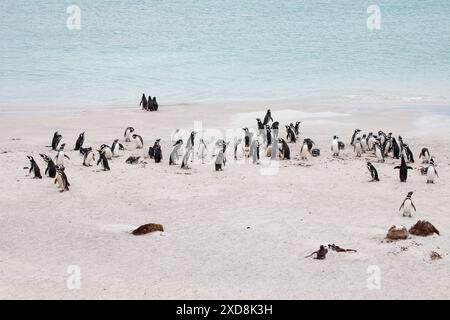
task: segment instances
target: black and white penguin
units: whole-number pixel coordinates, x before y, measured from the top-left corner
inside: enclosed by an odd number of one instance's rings
[[[436,176],[437,177],[439,177],[435,166],[434,158],[432,156],[429,162],[429,165],[427,169],[427,184],[434,184]]]
[[[378,173],[376,169],[371,162],[367,162],[367,167],[370,173],[371,173],[372,181],[376,182],[380,181],[378,175]]]
[[[297,137],[300,135],[299,127],[301,123],[301,121],[297,121],[295,124],[294,128],[294,132]]]
[[[279,123],[280,122],[277,121],[273,122],[271,127],[273,136],[273,139],[276,140],[278,139],[279,127]]]
[[[47,173],[50,178],[55,178],[56,174],[56,167],[52,159],[48,156],[44,154],[40,154],[40,155],[47,164],[47,168],[46,168],[45,173],[46,175]]]
[[[135,129],[132,127],[127,127],[124,133],[125,142],[131,142],[131,134],[133,133]]]
[[[404,156],[402,154],[401,161],[401,165],[399,166],[397,166],[393,169],[399,169],[399,173],[400,181],[402,182],[407,182],[408,170],[412,170],[413,168],[409,166],[407,166]]]
[[[95,164],[95,156],[93,151],[92,150],[85,152],[83,159],[83,166],[89,167],[92,166],[93,161]]]
[[[159,105],[156,99],[156,95],[154,98],[153,96],[152,102],[152,106],[154,111],[158,111]]]
[[[82,153],[83,157],[87,152],[92,151],[92,147],[85,148],[81,147],[79,151],[81,155]]]
[[[193,147],[191,147],[186,149],[185,154],[183,157],[181,165],[182,170],[183,169],[190,169],[189,164],[190,161],[193,154]]]
[[[194,148],[195,142],[195,137],[197,133],[198,132],[193,131],[191,132],[186,144],[186,149],[189,149]]]
[[[142,96],[141,100],[139,105],[141,106],[142,104],[142,110],[147,110],[148,104],[147,99],[145,95],[145,93],[143,93]]]
[[[312,149],[315,144],[314,141],[313,141],[309,138],[305,138],[304,141],[304,143],[306,143],[308,147],[308,151],[311,152]]]
[[[105,154],[107,149],[105,148],[103,149],[97,150],[99,153],[99,158],[97,162],[97,167],[100,163],[102,166],[104,171],[109,171],[110,169],[109,165],[108,160]]]
[[[263,125],[265,126],[269,124],[269,121],[272,121],[273,123],[273,119],[271,115],[271,111],[272,110],[268,109],[264,118]]]
[[[430,153],[428,149],[429,148],[422,148],[419,158],[420,159],[422,159],[422,163],[424,163],[424,164],[429,162],[430,158]]]
[[[300,150],[300,156],[302,160],[307,160],[307,158],[310,153],[309,146],[308,147],[308,142],[304,140],[303,144]]]
[[[382,131],[380,130],[378,133],[378,138],[381,145],[382,146],[384,146],[385,142],[386,142],[387,138],[386,134]]]
[[[280,138],[279,137],[278,141],[281,145],[281,147],[279,150],[280,156],[282,160],[290,160],[290,149],[288,145],[284,139]]]
[[[401,152],[400,147],[395,138],[396,137],[392,137],[391,139],[392,143],[392,149],[393,155],[395,159],[399,159],[400,157]]]
[[[403,208],[403,213],[401,214],[405,217],[412,217],[412,210],[413,208],[416,213],[416,208],[414,204],[413,203],[411,198],[414,192],[409,192],[401,205],[399,209],[400,212]]]
[[[60,188],[60,192],[69,191],[69,188],[70,184],[66,175],[64,166],[56,166],[56,177],[54,183],[58,185],[59,190]]]
[[[334,135],[331,147],[332,155],[335,157],[339,156],[340,151],[339,144],[339,139],[336,135],[335,137]]]
[[[111,160],[112,160],[113,154],[112,148],[109,146],[105,144],[102,144],[100,148],[103,152],[105,155],[106,159]]]
[[[59,148],[55,157],[55,162],[57,166],[64,167],[64,159],[66,158],[70,160],[70,158],[65,154],[64,149],[65,147],[65,143],[62,143]]]
[[[115,139],[112,144],[110,150],[111,148],[112,156],[113,157],[119,157],[120,155],[120,151],[124,150],[124,146],[120,143],[119,144],[119,139]]]
[[[148,151],[148,155],[150,159],[154,159],[154,150],[157,145],[159,145],[160,139],[157,139],[154,144],[154,145],[149,147]]]
[[[82,146],[85,140],[85,136],[84,138],[85,132],[81,132],[77,140],[76,141],[74,150],[76,151],[80,150],[80,149]]]
[[[41,172],[40,174],[40,169],[36,162],[32,156],[27,156],[28,160],[29,158],[30,164],[29,173],[33,172],[34,176],[33,178],[36,179],[42,179]]]
[[[353,146],[355,142],[357,137],[361,131],[360,129],[356,129],[353,134],[351,140],[350,144]]]
[[[204,164],[206,159],[207,159],[208,153],[208,149],[206,144],[202,137],[201,139],[200,137],[198,148],[197,150],[197,154],[198,158],[202,161],[202,164]],[[241,141],[242,141],[242,139],[238,139]],[[235,151],[235,155],[236,157],[236,153]],[[235,150],[236,152],[236,147]],[[235,144],[236,146],[236,143]]]
[[[339,150],[344,150],[345,149],[345,145],[342,141],[338,141]]]
[[[265,125],[263,123],[258,117],[256,120],[257,121],[258,131],[258,136],[262,137],[264,141],[265,144],[266,138]]]
[[[57,130],[55,133],[54,131],[54,134],[51,145],[53,151],[54,150],[58,150],[58,144],[59,146],[61,139],[62,141],[62,135],[59,134]]]
[[[179,151],[181,148],[184,140],[180,139],[172,146],[174,147],[170,155],[169,160],[169,165],[177,165],[178,163],[179,155]]]
[[[291,124],[292,125],[287,126],[289,125],[284,126],[286,127],[286,134],[287,132],[286,140],[292,143],[296,143],[296,137],[295,133],[293,129],[293,125]]]
[[[399,135],[398,138],[400,148],[400,152],[403,153],[404,149],[404,142],[402,136]]]
[[[137,164],[139,162],[140,156],[129,156],[126,160],[125,162],[128,164]]]
[[[381,145],[379,141],[375,141],[373,147],[375,150],[375,154],[377,158],[377,161],[383,163],[385,162],[383,150]]]
[[[361,138],[361,140],[362,152],[364,153],[368,151],[367,139],[367,135],[365,134],[363,134]]]
[[[372,132],[369,132],[369,133],[366,138],[366,142],[367,148],[369,151],[374,151],[373,148],[373,146],[376,140],[375,139]]]
[[[136,134],[133,134],[132,137],[135,143],[136,147],[136,149],[142,149],[144,144],[143,139],[140,135]]]
[[[222,147],[219,151],[215,161],[215,171],[221,171],[224,169],[221,167],[226,165],[226,150],[229,143],[225,143],[225,141],[222,142]]]
[[[383,146],[384,156],[387,157],[388,155],[392,150],[393,144],[392,145],[392,140],[389,138],[388,137],[385,141]]]
[[[248,128],[243,128],[244,134],[244,152],[246,157],[249,157],[249,153],[250,149],[251,139],[253,134],[250,132]]]
[[[161,139],[157,139],[154,144],[153,149],[155,163],[160,163],[163,157],[162,155],[162,151],[161,147],[160,142]]]
[[[414,157],[412,151],[410,149],[408,144],[404,143],[403,146],[403,154],[406,156],[407,162],[412,163],[414,163]]]
[[[272,138],[271,129],[269,125],[266,125],[266,142],[267,140],[266,147],[268,148],[272,145]],[[271,149],[269,149],[267,149],[269,150]]]

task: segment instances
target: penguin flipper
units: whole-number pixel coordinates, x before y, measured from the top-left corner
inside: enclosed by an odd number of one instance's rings
[[[400,169],[401,167],[400,166],[396,166],[396,167],[393,168],[395,169]]]
[[[417,211],[415,206],[411,201],[411,204],[414,209],[414,211]]]

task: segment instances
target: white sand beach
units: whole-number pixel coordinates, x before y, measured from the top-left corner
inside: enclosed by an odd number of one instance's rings
[[[270,103],[273,118],[280,121],[280,136],[284,137],[284,123],[302,121],[300,139],[310,137],[321,151],[321,156],[299,159],[301,143],[291,144],[291,160],[280,161],[279,166],[267,171],[267,164],[234,163],[230,147],[227,164],[222,172],[214,172],[214,161],[203,165],[196,157],[189,170],[169,165],[172,132],[178,128],[189,132],[200,124],[203,131],[213,129],[224,134],[229,129],[240,130],[245,125],[256,129],[255,114],[263,119],[268,103],[246,103],[162,106],[158,112],[145,112],[137,109],[61,112],[1,113],[0,162],[0,299],[367,299],[450,299],[450,181],[449,117],[413,108],[407,109],[336,107],[288,102]],[[363,133],[383,131],[403,136],[417,159],[406,183],[399,182],[398,171],[393,169],[401,161],[390,158],[381,164],[369,153],[357,159],[349,143],[355,128],[363,129]],[[71,184],[70,191],[60,193],[51,178],[33,179],[24,168],[29,166],[27,155],[35,157],[43,176],[46,166],[38,153],[55,154],[49,147],[55,130],[63,135],[70,160],[66,160],[66,173]],[[73,150],[78,133],[86,131],[85,146],[96,148],[117,138],[126,148],[121,157],[110,161],[111,172],[100,171],[100,166],[83,167],[81,154]],[[439,230],[441,234],[425,237],[411,236],[405,241],[387,242],[384,236],[392,225],[411,227],[419,220],[428,220]],[[436,160],[439,178],[435,184],[426,184],[426,178],[420,174],[419,151],[427,146]],[[144,155],[157,138],[161,138],[163,161],[158,164],[148,158],[136,165],[125,164],[128,155]],[[321,246],[334,243],[342,247],[356,249],[356,253],[338,253],[330,250],[324,261],[305,257]],[[399,208],[408,191],[415,191],[413,199],[418,211],[411,218],[402,217]],[[132,125],[144,140],[144,149],[135,150],[133,143],[123,143],[123,131]],[[166,231],[138,236],[129,233],[145,223],[161,223]],[[330,149],[333,135],[338,135],[347,146],[338,158],[333,158]],[[80,270],[80,289],[68,288],[67,283],[71,270],[70,265]],[[381,182],[371,183],[365,161],[372,161],[378,170]],[[443,258],[432,261],[430,255],[434,250]]]

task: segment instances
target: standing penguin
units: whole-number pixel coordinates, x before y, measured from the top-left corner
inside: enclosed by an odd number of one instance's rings
[[[242,144],[242,138],[239,138],[235,137],[234,142],[234,159],[237,160],[240,156],[240,149],[242,153],[244,152]]]
[[[331,148],[332,154],[332,155],[336,157],[339,156],[340,151],[339,144],[339,139],[336,135],[335,137],[334,135]]]
[[[85,139],[84,134],[85,136],[85,132],[81,132],[77,140],[76,141],[74,150],[77,151],[79,151],[83,144]]]
[[[410,149],[408,144],[404,143],[403,146],[403,151],[404,155],[406,155],[407,162],[412,163],[414,163],[414,157],[412,151]]]
[[[65,145],[63,142],[60,147],[55,157],[55,161],[56,165],[64,167],[64,158],[70,159],[64,152]]]
[[[170,155],[169,160],[169,165],[177,165],[178,163],[179,155],[179,151],[182,146],[184,140],[180,139],[172,146],[174,147]]]
[[[429,162],[430,158],[430,153],[428,149],[429,148],[422,148],[419,158],[420,159],[422,159],[422,163],[424,163],[424,164]]]
[[[263,139],[265,144],[266,140],[266,137],[265,126],[258,117],[256,120],[257,121],[258,131],[258,136],[261,136]]]
[[[430,160],[429,165],[427,169],[427,184],[434,184],[434,181],[436,177],[439,177],[436,169],[435,166],[434,158],[432,157]]]
[[[113,154],[112,148],[109,146],[105,144],[102,144],[100,148],[100,149],[104,151],[105,156],[108,160],[112,160]]]
[[[271,127],[273,136],[273,139],[276,140],[278,139],[279,127],[279,123],[280,122],[277,121],[273,122]]]
[[[271,130],[269,125],[266,125],[266,137],[267,142],[266,147],[269,148],[272,144],[272,137]]]
[[[367,150],[368,152],[367,138],[366,134],[363,134],[361,138],[362,153],[363,152],[364,154]]]
[[[221,167],[226,165],[226,156],[225,154],[228,143],[225,143],[225,141],[222,141],[222,146],[218,153],[218,154],[215,161],[215,171],[221,171],[224,169]]]
[[[133,134],[132,136],[134,141],[136,145],[136,149],[142,149],[144,144],[143,139],[140,135],[136,134]]]
[[[379,141],[376,141],[373,146],[375,150],[375,154],[377,158],[377,161],[383,163],[385,162],[383,151]]]
[[[413,192],[409,192],[403,202],[399,209],[400,212],[403,208],[403,213],[401,214],[405,217],[412,217],[412,216],[411,212],[413,208],[416,213],[416,208],[412,201],[411,196],[412,198]]]
[[[357,137],[355,142],[354,143],[354,150],[356,154],[357,157],[361,157],[362,155],[362,149],[363,151],[362,147],[361,138],[359,137]]]
[[[367,135],[366,142],[366,143],[368,151],[373,151],[373,147],[375,140],[372,132],[371,132]]]
[[[249,130],[248,128],[243,128],[245,134],[244,137],[244,152],[246,157],[247,157],[251,156],[249,155],[251,140],[253,134]]]
[[[305,138],[304,141],[305,144],[306,142],[308,149],[308,150],[310,153],[312,149],[315,144],[314,141],[313,141],[309,138]]]
[[[70,184],[68,180],[66,173],[65,175],[65,170],[64,166],[56,166],[56,177],[54,183],[59,185],[57,187],[61,189],[60,192],[69,191],[69,188]]]
[[[194,148],[195,142],[195,134],[196,136],[197,132],[193,131],[191,132],[186,144],[186,149],[189,149]]]
[[[133,133],[135,129],[132,127],[127,127],[124,133],[125,142],[131,142],[131,134]]]
[[[162,152],[160,142],[160,138],[159,140],[158,138],[154,144],[153,148],[154,156],[155,163],[160,163],[163,157],[162,156]]]
[[[91,150],[84,154],[83,162],[83,166],[89,167],[92,166],[92,163],[95,162],[95,156],[93,151]]]
[[[353,146],[355,142],[358,135],[361,131],[360,129],[356,129],[353,134],[351,139],[351,143],[349,143]]]
[[[272,121],[273,123],[273,119],[271,115],[271,111],[272,110],[268,109],[264,118],[263,125],[265,126],[269,124],[269,121]]]
[[[304,141],[302,146],[300,150],[300,155],[302,160],[307,160],[308,155],[310,151],[309,150],[308,143],[305,141]]]
[[[300,135],[299,127],[301,123],[301,121],[297,121],[295,124],[294,128],[294,132],[297,137]]]
[[[194,150],[193,147],[187,148],[185,154],[182,160],[181,168],[184,169],[190,169],[188,164],[190,161],[191,156],[192,158],[193,150]]]
[[[54,134],[51,145],[52,149],[56,151],[58,148],[58,144],[59,146],[61,139],[62,141],[62,135],[59,134],[57,130]]]
[[[401,170],[399,172],[400,181],[402,182],[407,182],[408,170],[412,170],[413,168],[409,166],[407,166],[404,156],[402,154],[401,161],[401,165],[399,166],[397,166],[393,169],[397,169]]]
[[[202,164],[204,164],[205,160],[206,159],[208,154],[208,150],[206,144],[203,139],[204,138],[200,138],[197,153],[198,158],[202,161]],[[236,151],[235,153],[235,158],[236,156]]]
[[[105,149],[96,150],[99,152],[99,158],[97,162],[97,166],[101,163],[102,166],[104,171],[109,171],[110,169],[109,165],[108,160],[105,154],[106,150]]]
[[[119,151],[124,150],[124,149],[123,145],[119,143],[119,139],[115,139],[112,144],[110,150],[111,148],[112,156],[113,157],[118,157],[120,156]]]
[[[378,173],[376,169],[372,164],[371,162],[367,162],[367,167],[369,171],[371,174],[372,180],[370,181],[374,182],[373,181],[377,182],[380,181],[378,175]]]
[[[385,146],[384,145],[387,140],[387,137],[385,133],[384,132],[380,130],[378,133],[378,136],[381,146]]]
[[[288,145],[284,139],[280,138],[279,137],[278,141],[281,145],[281,147],[279,150],[280,156],[282,160],[290,160],[290,149]]]
[[[40,174],[40,169],[39,167],[32,156],[27,156],[28,160],[29,158],[30,164],[29,173],[31,174],[32,170],[34,175],[33,179],[42,179],[41,172]]]
[[[154,98],[153,96],[152,102],[154,111],[158,111],[159,105],[156,99],[156,95]]]
[[[148,104],[145,94],[144,92],[143,94],[139,105],[141,106],[142,104],[142,110],[147,110]]]
[[[287,137],[286,135],[286,140],[290,141],[292,143],[296,143],[296,137],[295,133],[293,129],[293,125],[292,124],[288,126],[286,124],[285,128],[286,126]]]
[[[400,147],[395,138],[396,137],[392,137],[391,141],[392,143],[392,147],[393,155],[395,159],[399,159],[401,151],[400,152]]]
[[[40,155],[47,164],[47,168],[46,168],[45,173],[46,175],[47,173],[50,178],[55,178],[56,174],[56,167],[52,159],[48,156],[44,154],[40,154]]]

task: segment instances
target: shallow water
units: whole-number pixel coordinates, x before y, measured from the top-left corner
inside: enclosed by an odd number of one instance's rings
[[[376,0],[381,10],[381,30],[368,30],[366,23],[369,14],[365,11],[374,1],[292,0],[240,1],[196,0],[144,1],[137,3],[100,0],[80,0],[76,2],[81,11],[80,30],[68,30],[66,8],[73,2],[52,0],[44,1],[2,0],[0,4],[0,107],[68,107],[96,108],[100,106],[135,106],[142,93],[157,95],[161,104],[174,103],[237,100],[290,99],[320,96],[335,96],[350,99],[373,96],[407,100],[436,99],[450,99],[450,0]]]

